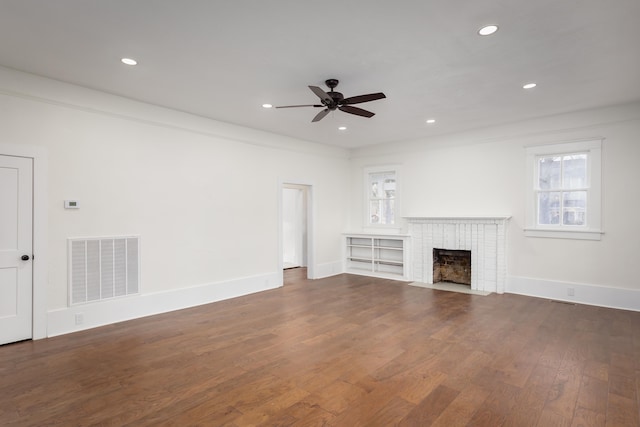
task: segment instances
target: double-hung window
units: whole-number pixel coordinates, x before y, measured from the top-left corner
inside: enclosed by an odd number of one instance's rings
[[[536,194],[538,225],[583,226],[587,223],[587,203],[589,188],[587,181],[587,167],[588,153],[569,153],[561,154],[537,156],[537,184],[535,190]]]
[[[397,197],[398,193],[397,170],[392,167],[383,167],[381,168],[369,168],[365,171],[366,211],[366,224],[370,226],[393,227],[397,226],[398,219],[396,216],[398,209]]]
[[[601,190],[601,140],[596,140],[529,147],[527,149],[528,199],[527,204],[527,226],[526,231],[527,236],[587,239],[599,240],[601,235],[600,212]]]

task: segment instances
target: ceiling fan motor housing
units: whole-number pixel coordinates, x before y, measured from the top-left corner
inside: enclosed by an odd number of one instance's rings
[[[330,110],[334,110],[338,107],[340,102],[344,99],[343,93],[337,92],[332,91],[327,94],[333,99],[333,102],[325,104]]]
[[[344,98],[343,94],[339,92],[334,91],[334,88],[338,86],[339,80],[337,79],[328,79],[324,82],[330,89],[328,95],[332,98],[333,102],[326,102],[322,100],[323,104],[327,106],[328,109],[332,111],[336,110],[339,106],[339,104]]]

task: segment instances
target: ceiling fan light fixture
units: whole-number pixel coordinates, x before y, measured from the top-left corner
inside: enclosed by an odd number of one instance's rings
[[[345,126],[340,126],[339,125],[338,130],[343,131],[347,130],[347,127]]]
[[[137,65],[137,61],[136,60],[131,58],[128,58],[124,57],[126,58],[121,58],[121,61],[123,64],[132,66]]]
[[[262,103],[262,107],[266,109],[269,109],[273,107],[273,105],[268,103],[264,103],[263,105]]]
[[[482,36],[486,36],[494,34],[498,30],[499,26],[493,24],[492,25],[488,25],[483,27],[478,30],[478,34]]]
[[[523,84],[523,89],[532,89],[536,87],[537,85],[538,84],[531,82],[533,83],[528,83],[524,85]]]
[[[427,119],[426,122],[428,124],[433,124],[437,121],[434,119]]]

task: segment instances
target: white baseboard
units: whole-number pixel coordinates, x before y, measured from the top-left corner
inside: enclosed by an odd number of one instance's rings
[[[328,277],[340,274],[344,272],[343,265],[343,261],[335,261],[330,263],[318,264],[315,266],[314,275],[313,279],[319,279]]]
[[[262,275],[248,277],[168,291],[148,294],[142,294],[73,306],[47,312],[47,336],[50,337],[143,317],[201,305],[271,289],[283,286],[276,272]],[[76,314],[82,318],[81,324],[76,324]]]
[[[78,305],[47,312],[47,336],[50,337],[148,316],[201,305],[276,288],[282,286],[277,273],[260,275],[158,293],[137,295],[98,302]],[[636,311],[640,311],[640,290],[607,287],[513,276],[508,276],[506,292],[510,293],[570,302],[591,305]],[[316,278],[328,277],[342,273],[342,261],[337,261],[316,266]],[[76,315],[81,315],[83,323],[76,325]],[[574,296],[568,295],[572,288]]]
[[[640,289],[615,288],[586,284],[513,276],[508,276],[505,292],[510,293],[550,299],[575,303],[605,307],[636,311],[640,311]]]

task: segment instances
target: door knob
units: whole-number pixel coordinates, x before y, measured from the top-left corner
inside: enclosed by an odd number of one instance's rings
[[[30,259],[29,255],[22,255],[21,260],[26,261]]]

